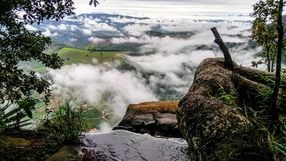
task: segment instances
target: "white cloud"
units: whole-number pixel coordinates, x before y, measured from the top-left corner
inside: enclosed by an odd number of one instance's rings
[[[89,40],[89,41],[95,44],[101,43],[105,41],[106,40],[99,38],[95,37],[91,37],[87,39]]]
[[[115,27],[111,26],[110,25],[106,23],[102,23],[97,21],[94,21],[94,19],[88,18],[84,18],[83,22],[84,24],[84,28],[89,30],[92,31],[117,31],[117,29]]]
[[[65,24],[61,24],[56,27],[60,30],[67,30],[67,26]]]
[[[145,32],[150,30],[152,26],[148,25],[138,24],[129,25],[131,24],[127,25],[127,26],[123,28],[126,33],[127,31],[128,35],[133,36],[142,36],[146,33]]]
[[[48,25],[48,29],[54,30],[58,30],[58,27],[54,25]]]
[[[189,60],[187,55],[183,54],[175,55],[177,54],[163,54],[157,53],[157,54],[142,56],[132,57],[128,57],[129,60],[137,65],[139,65],[144,71],[153,72],[163,73],[170,72],[178,72],[182,70],[182,63],[185,63],[191,61]]]
[[[143,79],[130,72],[121,72],[115,69],[110,69],[102,66],[98,66],[78,64],[78,65],[65,66],[59,70],[50,70],[49,73],[52,77],[54,81],[57,88],[53,94],[62,98],[81,98],[89,103],[94,104],[98,103],[104,100],[109,104],[110,108],[115,116],[120,117],[124,115],[126,108],[130,103],[138,103],[144,101],[149,101],[156,100],[156,98],[152,91],[145,83]]]
[[[37,31],[39,30],[31,25],[27,24],[26,26],[25,24],[25,28],[31,31]]]
[[[100,65],[95,59],[93,65],[85,65],[81,64],[77,65],[65,66],[59,70],[50,70],[50,74],[54,80],[57,90],[53,93],[61,98],[75,97],[84,99],[87,102],[93,104],[107,103],[109,108],[116,117],[122,117],[128,104],[155,100],[160,97],[154,93],[158,91],[168,92],[169,89],[178,92],[174,99],[178,99],[177,95],[183,96],[183,95],[191,84],[196,67],[200,64],[203,59],[211,57],[222,57],[222,53],[214,42],[214,38],[210,30],[211,27],[216,26],[221,34],[225,42],[241,43],[238,47],[234,47],[230,49],[233,59],[238,63],[246,66],[250,66],[255,54],[260,50],[260,48],[244,50],[247,46],[248,37],[251,33],[249,31],[250,25],[230,21],[226,23],[225,21],[218,23],[204,21],[195,21],[179,19],[172,20],[164,19],[148,19],[144,20],[121,18],[111,18],[117,22],[130,22],[131,24],[120,29],[129,34],[124,37],[114,37],[110,40],[96,37],[94,33],[100,31],[110,31],[121,32],[112,26],[110,22],[102,22],[88,18],[82,19],[83,25],[80,30],[86,35],[88,35],[88,41],[95,43],[99,43],[106,41],[117,44],[129,42],[130,43],[140,43],[144,44],[136,55],[130,55],[126,56],[128,63],[136,68],[136,71],[123,72],[116,69],[112,63]],[[146,35],[145,32],[150,30],[154,27],[162,27],[158,29],[165,31],[173,32],[182,31],[189,31],[194,33],[191,37],[183,39],[170,36],[160,37]],[[58,34],[50,32],[51,26],[46,30],[46,34]],[[237,34],[242,34],[243,38],[237,36]],[[203,46],[202,49],[197,49],[198,46]],[[74,31],[80,28],[74,27]],[[109,126],[102,125],[104,128]]]
[[[72,25],[69,26],[71,31],[73,31],[80,30],[78,26]]]
[[[92,35],[92,31],[91,31],[88,29],[82,29],[83,34],[90,36]]]
[[[79,39],[73,38],[71,38],[70,41],[73,42],[77,41]]]
[[[59,34],[57,32],[53,32],[48,28],[43,32],[42,33],[43,35],[47,37],[57,36]]]

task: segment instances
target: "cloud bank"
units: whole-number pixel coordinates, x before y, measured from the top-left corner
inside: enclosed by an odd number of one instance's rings
[[[102,64],[95,63],[86,65],[82,64],[77,64],[66,66],[59,70],[50,70],[49,74],[53,79],[57,89],[53,91],[55,97],[62,98],[79,98],[89,104],[96,104],[99,108],[103,107],[103,103],[108,105],[104,107],[113,113],[114,118],[119,118],[123,116],[129,103],[138,103],[146,101],[177,99],[183,96],[192,82],[196,68],[203,59],[211,57],[222,57],[222,53],[213,41],[214,39],[209,27],[216,26],[223,37],[224,41],[228,44],[234,60],[238,63],[250,67],[252,60],[259,60],[254,55],[261,50],[255,46],[251,48],[250,31],[251,25],[248,20],[242,21],[223,20],[219,21],[212,19],[199,21],[195,20],[177,19],[139,19],[132,17],[113,16],[103,21],[101,19],[89,17],[82,19],[77,23],[84,27],[65,25],[56,25],[48,27],[49,34],[56,33],[60,30],[64,30],[68,33],[73,29],[86,36],[87,41],[94,44],[106,42],[117,44],[128,43],[135,43],[142,44],[139,50],[131,55],[126,55],[125,60],[135,70],[120,70],[116,61]],[[113,31],[114,35],[101,36],[106,30]],[[149,31],[158,32],[164,35],[152,35],[148,34]],[[78,37],[68,37],[77,42]]]

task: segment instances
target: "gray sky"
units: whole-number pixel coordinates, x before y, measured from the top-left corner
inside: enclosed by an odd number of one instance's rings
[[[164,16],[186,16],[192,14],[197,14],[204,13],[202,14],[211,13],[250,13],[252,10],[252,5],[258,0],[100,0],[100,5],[96,8],[88,6],[89,0],[74,0],[76,8],[77,8],[76,13],[103,12],[108,12],[133,15],[152,16],[156,17],[157,16],[161,17]]]

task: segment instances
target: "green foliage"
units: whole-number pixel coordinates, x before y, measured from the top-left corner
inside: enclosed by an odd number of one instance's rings
[[[278,128],[273,132],[272,133],[268,132],[268,140],[270,147],[274,154],[274,157],[276,161],[286,161],[286,127],[286,122],[283,122],[281,128],[280,126],[278,130]]]
[[[98,128],[96,129],[100,128],[99,126],[102,122],[102,111],[101,111],[95,107],[96,108],[90,108],[86,110],[83,111],[82,116],[84,117],[86,125],[87,128],[89,129]]]
[[[53,114],[51,122],[59,133],[64,135],[65,141],[67,143],[76,143],[79,141],[79,137],[82,131],[85,131],[87,127],[86,126],[85,119],[83,115],[83,110],[75,104],[72,103],[74,102],[66,102],[66,103],[58,107],[56,111]]]
[[[226,92],[224,88],[222,87],[220,87],[216,92],[214,96],[219,100],[226,104],[231,105],[235,105],[235,97],[230,93]]]
[[[269,105],[271,101],[273,90],[270,88],[262,88],[264,89],[260,89],[258,95],[261,100],[262,105],[263,104],[267,104]]]
[[[93,52],[108,52],[123,51],[121,52],[125,51],[127,52],[129,51],[133,51],[135,52],[139,50],[139,48],[143,45],[139,43],[129,43],[115,44],[103,43],[105,44],[101,44],[91,45],[87,47],[86,46],[86,50]]]
[[[273,94],[271,104],[271,126],[279,122],[279,115],[277,111],[277,104],[279,95],[279,91],[281,79],[281,68],[283,48],[285,48],[284,33],[283,14],[284,0],[261,0],[254,5],[254,11],[253,15],[255,19],[253,26],[253,37],[257,42],[257,43],[263,47],[263,52],[265,53],[268,67],[268,71],[273,71],[274,66],[274,62],[276,59],[276,63],[275,84],[273,90]]]
[[[34,99],[24,99],[26,100],[21,100],[19,104],[12,104],[8,102],[6,102],[0,105],[0,133],[7,129],[18,128],[20,128],[31,124],[29,117],[30,118],[32,118],[32,114],[31,110],[34,107],[35,103]],[[27,115],[29,118],[26,118]]]
[[[87,50],[83,50],[74,48],[64,47],[58,51],[60,57],[64,59],[64,63],[67,64],[80,63],[84,63],[84,64],[88,63],[92,63],[93,59],[97,59],[100,62],[108,62],[117,59],[118,57],[119,59],[121,54],[125,54],[125,52],[120,52],[116,51],[110,52],[92,52]]]
[[[262,62],[266,63],[268,68],[267,68],[269,72],[274,71],[274,67],[276,55],[277,46],[277,42],[278,33],[276,29],[277,27],[277,19],[278,5],[278,1],[276,0],[261,0],[255,4],[254,7],[254,11],[253,16],[255,19],[252,28],[252,35],[253,39],[257,42],[258,45],[262,46],[263,49],[261,53],[259,53],[259,56],[263,57]]]
[[[258,101],[253,108],[245,104],[240,107],[237,108],[240,112],[244,114],[256,129],[258,129],[260,134],[264,136],[265,136],[261,142],[267,142],[270,149],[273,152],[275,161],[286,161],[286,119],[285,115],[281,114],[279,119],[281,124],[275,125],[274,127],[269,125],[271,124],[271,120],[269,120],[270,110],[270,106],[272,99],[272,97],[273,89],[269,88],[270,87],[266,87],[258,90],[257,96],[257,101]],[[283,93],[280,93],[280,98],[279,96],[278,101],[282,101],[280,100],[284,98]]]
[[[286,80],[286,69],[282,69],[282,80]]]
[[[120,61],[120,62],[117,67],[119,69],[125,71],[136,71],[136,67],[131,64],[131,63],[124,59],[123,59],[121,60]]]
[[[92,63],[92,59],[94,59],[94,58],[101,62],[110,61],[111,61],[119,57],[118,55],[122,54],[126,54],[123,52],[89,52],[89,51],[72,48],[61,48],[63,49],[59,50],[59,54],[62,58],[66,59],[65,62],[65,64],[79,63]]]
[[[50,83],[33,72],[24,71],[18,67],[20,62],[36,61],[41,63],[50,68],[59,68],[62,64],[60,57],[55,53],[47,55],[49,54],[44,53],[45,47],[51,43],[50,38],[45,37],[39,32],[28,31],[25,27],[26,24],[40,23],[45,20],[49,19],[53,19],[57,20],[61,19],[66,15],[73,14],[73,0],[39,0],[35,1],[19,0],[8,1],[6,0],[0,2],[1,9],[0,12],[0,23],[1,27],[0,32],[0,102],[10,101],[13,104],[18,104],[25,113],[26,114],[31,117],[31,113],[30,108],[32,103],[31,98],[33,91],[45,95],[45,101],[47,101],[50,94]],[[31,100],[26,100],[27,97]]]

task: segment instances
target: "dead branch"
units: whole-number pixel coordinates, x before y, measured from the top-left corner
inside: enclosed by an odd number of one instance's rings
[[[225,66],[231,69],[232,71],[233,67],[233,62],[229,51],[221,37],[216,28],[217,27],[213,27],[212,29],[211,27],[211,30],[215,38],[214,42],[218,44],[222,51],[224,56],[225,62]]]

